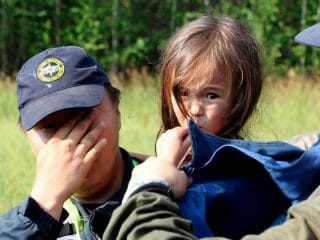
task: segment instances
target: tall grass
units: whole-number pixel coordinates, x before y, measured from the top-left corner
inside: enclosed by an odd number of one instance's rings
[[[286,140],[298,135],[308,133],[308,132],[320,130],[320,83],[315,81],[311,81],[307,78],[298,78],[296,77],[291,79],[271,79],[267,80],[264,90],[259,103],[257,112],[252,118],[248,125],[250,132],[250,138],[258,140]]]
[[[130,87],[124,88],[122,90],[120,107],[122,124],[120,132],[120,145],[127,149],[128,151],[139,152],[149,154],[154,154],[154,142],[160,126],[160,117],[158,109],[158,91],[156,87],[146,87],[142,85],[135,85]]]
[[[320,83],[312,83],[302,79],[296,79],[294,80],[288,80],[268,81],[265,87],[263,95],[259,104],[257,113],[247,126],[250,131],[249,138],[259,140],[285,140],[298,134],[304,133],[320,129],[320,125],[318,120],[320,117]],[[15,91],[14,84],[9,85],[0,85],[0,142],[0,214],[21,201],[30,191],[34,177],[35,171],[35,162],[34,158],[31,154],[26,138],[16,125],[17,114]],[[154,141],[160,125],[160,119],[158,109],[158,88],[152,84],[134,84],[128,87],[120,87],[122,91],[120,109],[122,117],[122,127],[120,133],[120,145],[130,151],[140,152],[150,154],[154,154]]]
[[[17,110],[14,85],[0,85],[0,142],[1,140],[0,149],[0,190],[1,194],[0,201],[0,213],[9,207],[15,204],[26,195],[26,193],[30,191],[30,187],[33,181],[34,169],[34,164],[26,139],[17,126]]]

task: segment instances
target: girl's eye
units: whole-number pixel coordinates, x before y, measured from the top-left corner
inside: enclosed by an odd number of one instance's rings
[[[214,99],[218,97],[218,95],[214,93],[210,92],[206,94],[208,95],[206,97],[209,99]]]

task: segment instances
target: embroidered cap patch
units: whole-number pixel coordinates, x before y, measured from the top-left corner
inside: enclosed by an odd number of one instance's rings
[[[59,79],[63,76],[64,72],[64,67],[63,62],[56,58],[49,58],[45,60],[38,66],[37,71],[37,76],[41,81],[46,82],[51,82],[55,81]]]

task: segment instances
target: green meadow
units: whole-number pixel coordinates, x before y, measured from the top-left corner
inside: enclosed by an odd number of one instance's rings
[[[320,116],[320,83],[300,78],[293,79],[267,79],[263,94],[259,103],[257,111],[246,127],[248,131],[248,138],[255,140],[285,140],[297,135],[320,129],[320,124],[318,120]],[[0,193],[0,215],[8,209],[21,201],[27,195],[31,188],[35,172],[35,161],[30,151],[28,144],[24,135],[17,126],[17,111],[15,95],[15,86],[12,84],[0,84]],[[122,120],[122,126],[120,134],[120,145],[130,151],[152,154],[154,153],[154,143],[160,124],[160,118],[158,108],[158,89],[151,78],[143,84],[139,83],[135,83],[125,87],[119,87],[122,91],[120,108]]]

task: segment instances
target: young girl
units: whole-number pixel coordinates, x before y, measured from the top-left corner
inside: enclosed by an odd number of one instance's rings
[[[186,128],[190,119],[204,132],[228,138],[241,138],[241,130],[253,112],[259,99],[263,83],[257,42],[245,26],[235,19],[228,17],[203,16],[185,25],[169,39],[160,64],[160,79],[161,83],[160,94],[160,100],[162,123],[159,136],[163,133],[157,144],[157,153],[158,157],[172,151],[173,146],[167,146],[166,142],[171,142],[173,128],[180,126]],[[195,228],[195,234],[201,237],[208,236],[210,229],[199,228],[195,222],[201,222],[201,226],[207,223],[200,221],[208,214],[206,210],[200,214],[200,219],[192,215],[184,214],[184,216],[193,220]],[[186,165],[191,159],[191,147],[180,163]],[[194,203],[180,204],[182,212],[186,209],[185,205],[193,207]],[[219,229],[213,226],[215,232],[222,233]],[[187,137],[186,131],[182,131],[183,137]],[[177,137],[181,137],[181,133],[175,133]]]
[[[160,95],[162,123],[161,132],[179,126],[186,126],[187,120],[192,119],[203,131],[224,137],[233,138],[240,138],[242,128],[255,109],[261,92],[262,86],[261,66],[258,51],[258,44],[247,28],[238,21],[229,17],[222,17],[204,16],[187,24],[170,39],[162,57],[160,72],[161,86]]]
[[[186,158],[182,164],[186,173],[193,176],[194,182],[188,189],[186,195],[178,202],[183,216],[192,220],[196,237],[216,235],[238,239],[247,234],[260,232],[277,222],[292,203],[307,197],[320,182],[311,166],[312,160],[315,166],[320,167],[319,157],[309,153],[305,156],[303,150],[282,142],[260,143],[243,140],[243,127],[254,111],[260,96],[263,80],[257,42],[246,27],[236,20],[229,17],[204,16],[191,22],[183,27],[170,39],[164,52],[160,66],[161,89],[160,94],[162,125],[157,143],[157,158],[174,157],[172,153],[179,149],[179,145],[172,142],[192,143],[192,159]],[[306,182],[300,177],[306,174],[310,177]],[[299,163],[291,167],[292,162]]]

